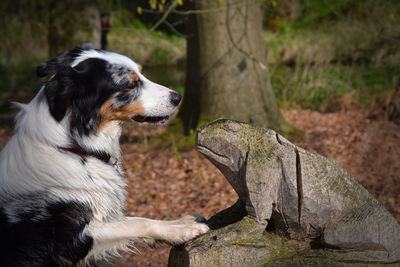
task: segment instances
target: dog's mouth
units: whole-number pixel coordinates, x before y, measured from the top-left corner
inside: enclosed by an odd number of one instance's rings
[[[169,121],[169,116],[146,116],[136,115],[132,117],[132,121],[133,120],[140,123],[144,123],[159,124],[164,124]]]

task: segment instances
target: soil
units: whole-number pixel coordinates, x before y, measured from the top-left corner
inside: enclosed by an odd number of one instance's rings
[[[163,130],[145,127],[134,126],[125,130],[122,147],[128,183],[128,194],[126,214],[130,216],[140,216],[165,220],[178,218],[190,213],[200,213],[208,217],[233,204],[237,198],[236,194],[220,172],[208,161],[193,149],[178,151],[175,147],[166,148],[161,145],[150,145],[145,142],[134,142],[144,136],[145,140]],[[302,134],[298,136],[289,138],[293,143],[310,151],[321,154],[334,161],[347,170],[381,202],[393,215],[400,223],[400,126],[382,118],[374,119],[368,119],[370,111],[362,109],[355,109],[344,112],[328,113],[322,113],[305,110],[288,110],[282,111],[284,115],[293,125],[301,130]],[[140,254],[127,256],[117,262],[115,266],[166,266],[170,247],[164,244],[157,244],[155,248],[148,248],[138,245]],[[11,134],[11,128],[4,126],[0,126],[0,148],[4,145]]]

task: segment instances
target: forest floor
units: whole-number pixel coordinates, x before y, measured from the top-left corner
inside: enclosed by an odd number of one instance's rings
[[[228,207],[236,201],[237,197],[234,191],[219,171],[193,148],[181,151],[173,147],[167,148],[159,144],[151,144],[147,142],[133,142],[145,134],[147,139],[163,130],[145,127],[131,127],[124,130],[125,137],[121,140],[128,183],[128,196],[127,215],[149,217],[155,219],[175,219],[190,213],[201,213],[208,218],[217,212]],[[282,111],[283,115],[296,127],[302,130],[302,134],[294,138],[288,138],[295,144],[305,149],[325,156],[334,161],[347,170],[383,204],[400,223],[400,126],[384,119],[383,115],[375,119],[370,119],[371,111],[364,109],[355,109],[333,113],[322,113],[306,110],[294,109]],[[118,262],[116,266],[166,266],[169,252],[169,246],[162,244],[157,244],[156,248],[152,249],[139,246],[142,255],[129,256]],[[11,133],[11,128],[0,126],[0,148],[5,144]]]

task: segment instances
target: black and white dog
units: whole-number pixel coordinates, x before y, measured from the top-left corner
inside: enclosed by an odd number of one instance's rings
[[[125,206],[126,186],[121,160],[119,140],[121,133],[121,123],[132,121],[165,124],[182,99],[178,93],[148,80],[140,73],[140,66],[125,56],[105,51],[73,49],[37,67],[38,76],[50,76],[35,98],[27,105],[18,104],[21,110],[16,119],[16,128],[13,136],[0,153],[0,266],[58,266],[83,265],[94,260],[117,254],[119,250],[128,250],[136,241],[150,244],[156,240],[165,241],[172,244],[182,243],[208,231],[208,227],[191,214],[175,221],[160,221],[137,217],[125,217],[123,211]]]

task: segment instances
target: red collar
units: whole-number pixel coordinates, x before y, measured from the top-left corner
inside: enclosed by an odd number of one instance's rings
[[[100,160],[106,163],[109,163],[110,157],[111,156],[103,152],[89,152],[78,146],[75,147],[60,147],[60,149],[76,154],[82,156],[91,156],[95,157]]]

